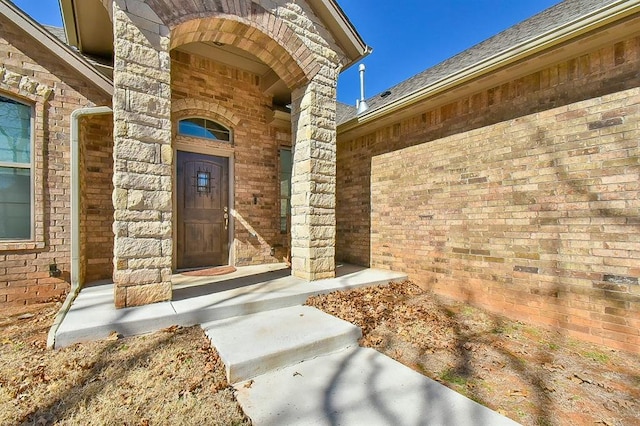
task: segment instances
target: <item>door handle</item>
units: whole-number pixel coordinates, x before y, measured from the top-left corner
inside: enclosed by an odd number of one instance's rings
[[[228,213],[225,212],[223,217],[224,217],[225,224],[225,228],[223,229],[228,230],[228,224],[229,220],[228,217],[229,217]]]

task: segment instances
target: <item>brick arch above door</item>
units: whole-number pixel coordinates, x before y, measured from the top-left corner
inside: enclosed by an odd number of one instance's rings
[[[207,42],[220,43],[238,48],[251,54],[271,68],[285,83],[291,89],[300,87],[307,83],[317,74],[321,67],[318,56],[311,51],[285,22],[265,11],[263,15],[250,15],[253,20],[230,14],[217,14],[204,18],[199,18],[179,24],[171,29],[170,48],[174,49],[186,44],[196,42]]]
[[[232,129],[238,126],[241,120],[235,113],[219,103],[209,102],[204,100],[187,98],[185,99],[174,100],[171,105],[171,110],[173,121],[188,117],[197,116],[214,120],[227,127]]]

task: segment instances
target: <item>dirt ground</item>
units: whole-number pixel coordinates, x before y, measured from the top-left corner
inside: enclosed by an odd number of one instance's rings
[[[640,425],[640,356],[612,350],[564,337],[558,332],[513,321],[425,292],[409,282],[382,287],[359,289],[310,298],[306,303],[360,326],[364,332],[361,345],[371,347],[524,425]]]
[[[365,334],[360,344],[374,348],[467,396],[525,425],[640,425],[640,357],[596,346],[564,337],[558,332],[509,320],[421,291],[416,285],[407,282],[388,286],[361,289],[311,298],[307,303],[360,326]],[[224,376],[224,366],[199,327],[182,328],[174,327],[154,334],[124,339],[114,336],[107,340],[81,344],[54,351],[45,350],[46,336],[60,303],[51,303],[4,310],[0,314],[0,425],[30,424],[39,425],[103,424],[148,425],[160,424],[227,425],[251,424],[242,413]]]
[[[241,411],[225,379],[224,368],[216,352],[212,350],[206,337],[199,327],[181,328],[175,327],[153,334],[132,338],[119,338],[115,336],[107,340],[76,345],[59,350],[51,351],[46,349],[46,337],[60,304],[50,303],[13,309],[4,308],[0,314],[0,425],[28,424],[33,425],[73,425],[84,424],[107,425],[144,425],[165,424],[196,425],[237,425],[250,424]]]

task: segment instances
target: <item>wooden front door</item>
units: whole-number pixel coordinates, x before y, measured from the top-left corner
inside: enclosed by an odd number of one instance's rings
[[[228,195],[228,158],[178,151],[177,156],[177,265],[178,269],[228,265],[228,220],[229,216]]]

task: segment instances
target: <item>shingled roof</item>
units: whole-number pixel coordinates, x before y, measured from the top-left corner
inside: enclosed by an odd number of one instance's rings
[[[535,38],[598,10],[618,0],[566,0],[558,4],[456,55],[392,87],[384,97],[379,94],[366,100],[369,107],[367,113],[374,111],[399,100],[423,88],[430,86],[467,68],[490,58],[499,53]],[[337,116],[339,125],[356,117],[356,109],[340,103]]]
[[[65,28],[48,25],[42,25],[43,29],[44,28],[52,34],[63,43],[67,45],[67,38],[64,29]]]
[[[352,106],[338,101],[336,107],[336,122],[339,124],[347,121],[355,116],[357,112],[356,108]]]

